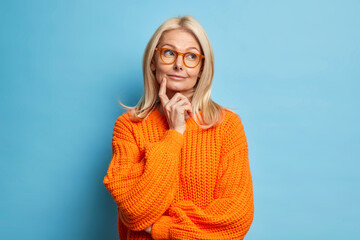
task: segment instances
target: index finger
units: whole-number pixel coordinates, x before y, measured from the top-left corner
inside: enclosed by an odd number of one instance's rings
[[[161,101],[163,106],[169,101],[169,100],[166,94],[166,79],[165,76],[162,80],[159,91],[159,94],[158,95]]]

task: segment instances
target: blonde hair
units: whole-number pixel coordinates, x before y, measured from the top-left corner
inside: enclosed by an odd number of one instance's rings
[[[191,16],[187,15],[181,17],[175,17],[167,20],[157,29],[147,44],[143,58],[144,93],[135,107],[129,107],[123,104],[119,100],[119,104],[129,111],[132,121],[141,121],[145,119],[160,102],[158,98],[158,92],[160,87],[150,67],[150,64],[153,58],[155,49],[160,39],[164,32],[177,29],[185,30],[190,32],[196,37],[199,42],[205,57],[202,66],[202,74],[194,88],[196,89],[193,94],[191,103],[195,121],[202,129],[208,129],[221,123],[224,118],[224,107],[214,102],[211,98],[211,89],[214,73],[214,60],[212,48],[205,32],[201,25]],[[198,110],[202,113],[200,115]]]

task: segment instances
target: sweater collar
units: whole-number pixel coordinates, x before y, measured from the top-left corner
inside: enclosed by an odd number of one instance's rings
[[[166,116],[161,113],[157,108],[154,108],[151,113],[150,116],[154,118],[154,119],[164,123],[167,125],[167,121]],[[190,117],[190,118],[185,119],[185,123],[187,127],[192,128],[197,128],[198,126],[194,119]],[[198,114],[200,114],[202,115],[201,111],[200,110]]]

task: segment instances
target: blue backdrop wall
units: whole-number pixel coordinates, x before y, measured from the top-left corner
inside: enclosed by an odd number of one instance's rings
[[[114,122],[123,112],[116,100],[120,99],[126,104],[135,105],[143,92],[141,64],[146,43],[159,25],[168,18],[188,14],[193,15],[204,27],[213,46],[215,57],[215,74],[212,93],[213,99],[220,104],[234,109],[242,119],[248,139],[250,162],[254,185],[255,213],[253,224],[246,238],[250,240],[261,239],[360,239],[359,177],[360,143],[359,111],[360,71],[360,1],[345,0],[203,1],[75,1],[16,0],[0,2],[0,156],[1,160],[0,189],[0,239],[117,239],[116,206],[102,182],[112,155],[111,141]]]

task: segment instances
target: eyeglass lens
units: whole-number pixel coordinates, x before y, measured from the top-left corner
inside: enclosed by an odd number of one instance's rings
[[[176,51],[169,49],[163,49],[161,55],[162,59],[164,62],[169,64],[175,62],[177,58],[177,54],[178,55]],[[200,59],[196,54],[192,53],[186,53],[183,58],[184,64],[189,67],[195,67],[198,63]]]

